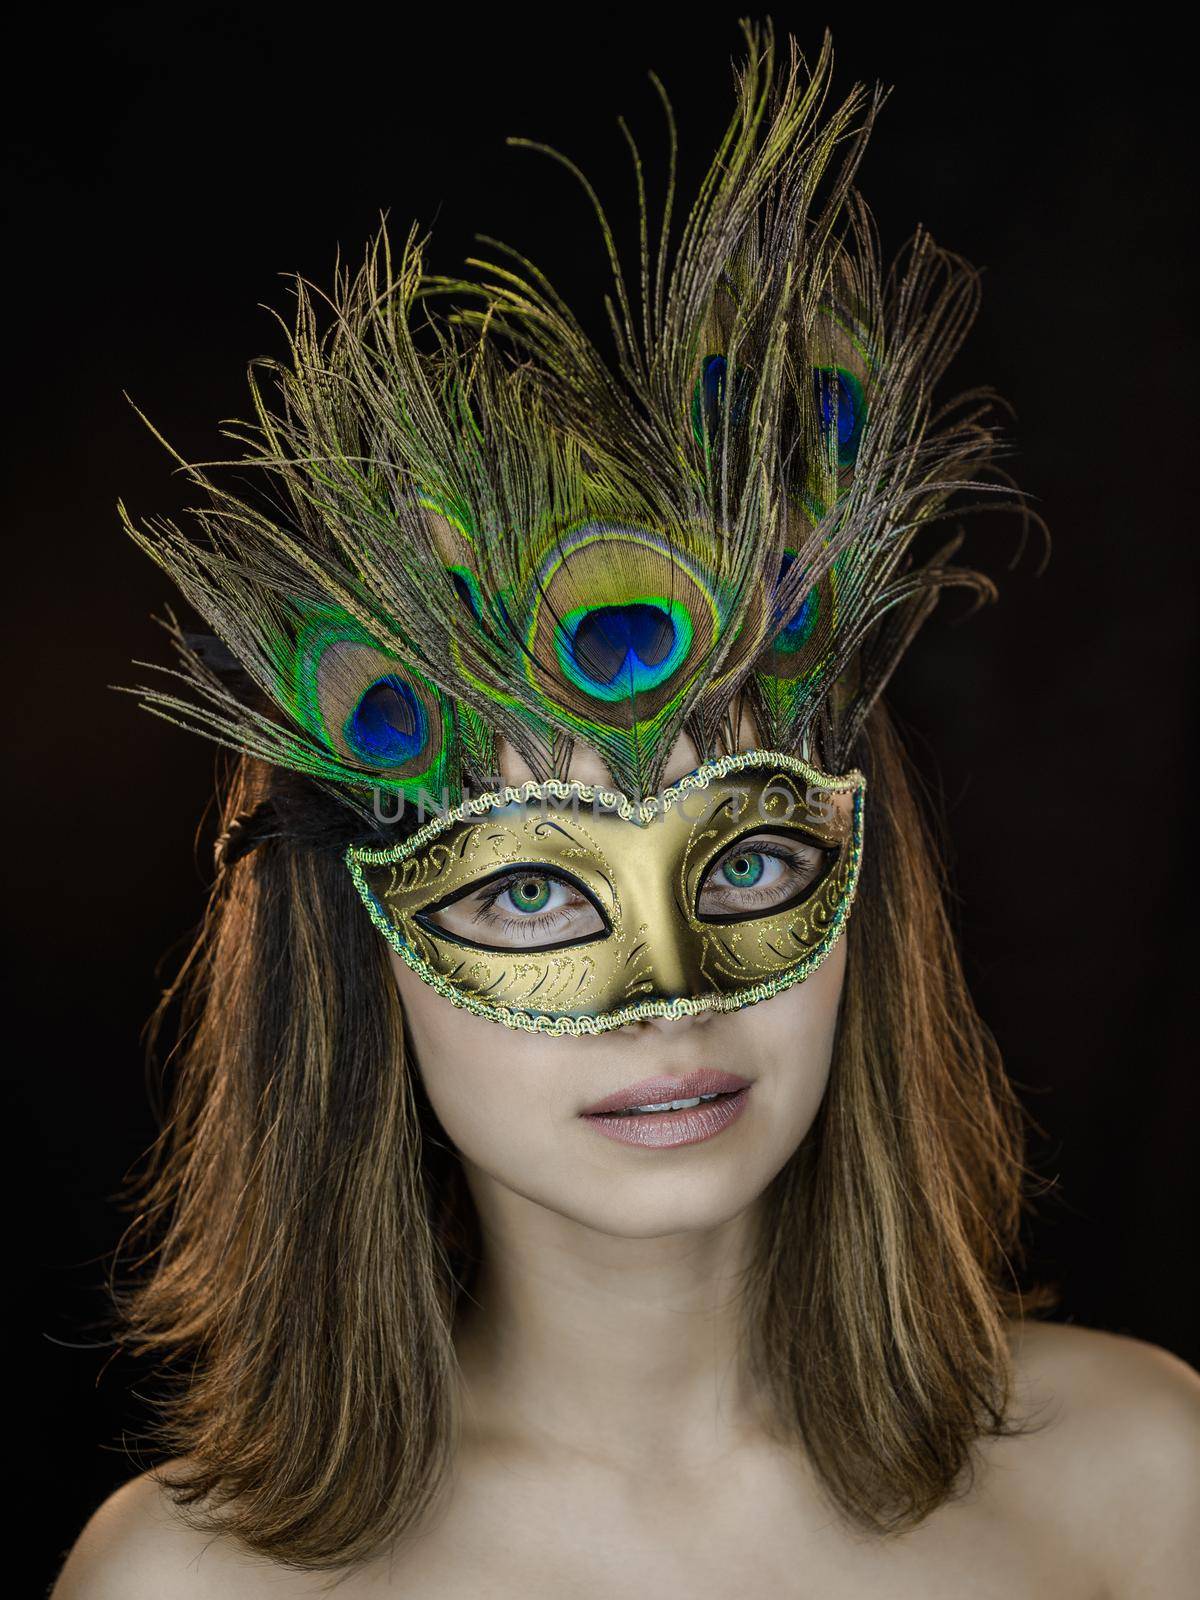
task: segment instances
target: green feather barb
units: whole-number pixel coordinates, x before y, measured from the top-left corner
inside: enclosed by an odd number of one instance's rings
[[[183,643],[172,686],[140,690],[151,710],[359,798],[372,788],[457,793],[492,773],[501,738],[542,778],[552,776],[575,740],[600,752],[617,787],[636,797],[654,791],[673,743],[686,728],[705,758],[715,754],[735,700],[749,700],[766,748],[818,747],[832,771],[844,764],[863,719],[939,590],[952,582],[988,593],[987,579],[949,564],[950,547],[917,564],[912,541],[965,491],[1005,492],[986,391],[935,407],[932,393],[977,311],[978,275],[919,231],[900,261],[884,271],[869,213],[851,184],[882,97],[858,87],[830,111],[830,39],[809,70],[792,40],[781,62],[770,27],[749,28],[734,115],[675,239],[676,129],[665,91],[670,176],[654,243],[640,155],[625,125],[637,183],[640,246],[627,268],[598,195],[566,157],[548,150],[585,187],[610,271],[608,358],[537,267],[504,245],[455,278],[425,272],[425,242],[411,230],[397,256],[382,225],[356,272],[339,265],[328,296],[297,279],[287,359],[251,365],[252,422],[226,425],[263,492],[238,494],[207,471],[235,463],[180,464],[201,495],[189,528],[121,519],[236,657],[253,692],[229,688]]]

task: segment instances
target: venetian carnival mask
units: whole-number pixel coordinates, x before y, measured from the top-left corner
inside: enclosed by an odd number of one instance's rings
[[[728,1011],[767,997],[809,976],[839,938],[852,904],[861,852],[863,781],[859,774],[832,780],[788,755],[756,751],[708,763],[640,805],[594,785],[554,782],[503,789],[462,804],[396,846],[348,849],[350,872],[376,925],[414,973],[454,1003],[513,1027],[556,1034],[596,1033],[651,1016],[675,1017],[710,1008]],[[848,815],[832,803],[835,792],[853,796]]]

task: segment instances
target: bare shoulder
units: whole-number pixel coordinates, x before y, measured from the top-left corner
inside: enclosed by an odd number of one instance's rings
[[[1185,1593],[1200,1563],[1200,1375],[1177,1356],[1139,1340],[1069,1325],[1027,1322],[1010,1327],[1015,1376],[1013,1419],[1028,1430],[1015,1438],[998,1441],[992,1455],[1006,1492],[1078,1534],[1103,1567],[1115,1596]]]
[[[1027,1322],[1011,1325],[1011,1345],[1016,1376],[1018,1407],[1027,1412],[1032,1407],[1049,1426],[1057,1422],[1073,1431],[1108,1430],[1115,1426],[1130,1429],[1129,1444],[1151,1444],[1158,1450],[1174,1448],[1183,1460],[1200,1446],[1200,1375],[1179,1357],[1138,1339],[1065,1324]]]
[[[220,1537],[190,1528],[158,1475],[147,1473],[123,1486],[106,1500],[90,1519],[70,1553],[49,1600],[209,1600],[258,1595],[266,1575],[265,1566]],[[271,1593],[281,1597],[277,1583]]]

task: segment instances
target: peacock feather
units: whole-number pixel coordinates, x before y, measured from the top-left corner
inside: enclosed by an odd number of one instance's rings
[[[740,696],[753,706],[764,747],[787,751],[816,743],[833,771],[845,763],[861,722],[939,590],[952,582],[986,590],[986,580],[949,563],[950,547],[920,564],[912,543],[964,491],[1002,492],[987,393],[978,391],[935,409],[931,394],[976,314],[978,276],[921,231],[888,271],[853,178],[882,97],[859,87],[826,112],[833,60],[828,36],[810,70],[792,40],[782,61],[770,27],[745,27],[749,55],[737,78],[736,111],[675,240],[675,123],[663,89],[671,173],[654,243],[639,151],[631,139],[641,221],[634,294],[600,198],[564,156],[548,151],[585,185],[611,271],[606,356],[538,268],[502,244],[453,279],[425,271],[425,241],[411,230],[397,256],[382,225],[358,271],[339,266],[328,298],[297,279],[288,360],[251,364],[252,421],[226,427],[264,492],[237,494],[203,465],[179,463],[201,496],[188,532],[165,520],[124,524],[216,631],[245,676],[230,686],[176,633],[181,658],[172,683],[139,691],[151,710],[331,786],[360,806],[372,787],[450,795],[494,772],[499,740],[512,744],[539,779],[554,775],[577,740],[600,752],[618,789],[639,797],[657,788],[668,752],[685,728],[708,758]]]

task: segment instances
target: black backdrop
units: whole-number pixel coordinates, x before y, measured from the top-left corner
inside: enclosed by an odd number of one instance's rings
[[[96,1502],[133,1470],[119,1443],[139,1422],[135,1372],[95,1347],[103,1259],[122,1225],[110,1197],[153,1133],[137,1038],[157,991],[156,969],[198,917],[207,872],[194,830],[211,785],[213,754],[105,687],[134,679],[131,656],[165,657],[165,642],[147,618],[169,598],[165,581],[118,530],[117,495],[137,514],[178,511],[184,496],[164,454],[121,398],[125,389],[185,455],[220,455],[216,420],[245,413],[244,362],[282,344],[260,301],[286,311],[286,270],[328,283],[338,243],[353,260],[382,209],[435,226],[434,268],[454,270],[479,230],[519,243],[597,314],[602,258],[584,206],[566,176],[535,155],[504,148],[507,133],[545,139],[576,156],[622,204],[630,185],[618,111],[652,148],[661,124],[644,69],[660,70],[676,103],[692,180],[728,114],[737,16],[634,9],[494,11],[485,22],[444,9],[415,24],[372,4],[309,19],[287,7],[108,7],[73,25],[55,13],[8,25],[6,197],[14,212],[4,334],[9,399],[5,550],[12,815],[5,858],[12,925],[9,1137],[16,1301],[9,1383],[37,1406],[12,1455],[48,1522],[44,1573]],[[1039,1173],[1058,1182],[1029,1231],[1034,1274],[1062,1285],[1062,1317],[1152,1340],[1199,1362],[1193,959],[1184,875],[1195,592],[1190,506],[1193,334],[1183,321],[1189,232],[1184,121],[1168,40],[1097,28],[1092,11],[913,13],[888,21],[797,6],[774,14],[812,52],[827,20],[836,32],[839,86],[877,77],[895,85],[860,178],[890,249],[919,221],[986,270],[984,314],[955,376],[996,385],[1016,407],[1017,474],[1051,524],[1055,553],[1044,576],[1029,555],[1008,572],[1015,532],[999,518],[972,524],[975,559],[1002,581],[1003,602],[958,627],[950,601],[901,670],[892,697],[948,818],[957,906],[973,987],[1041,1131],[1032,1148]]]

